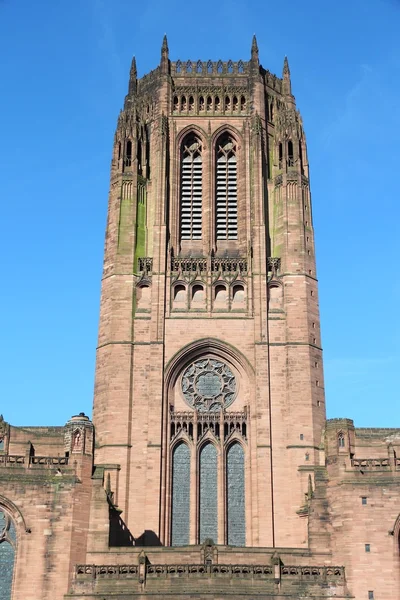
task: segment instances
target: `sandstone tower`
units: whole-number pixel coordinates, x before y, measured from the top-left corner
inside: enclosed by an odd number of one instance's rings
[[[117,124],[112,161],[93,418],[96,431],[96,464],[119,464],[119,471],[107,466],[115,499],[133,536],[149,535],[166,545],[197,544],[210,537],[219,545],[304,547],[307,543],[307,524],[300,514],[313,465],[319,464],[319,449],[325,417],[318,297],[306,142],[302,122],[292,94],[288,60],[284,60],[282,80],[260,67],[257,43],[254,37],[249,62],[170,62],[167,41],[164,37],[160,67],[138,81],[135,58],[132,63],[128,93]]]
[[[60,427],[13,427],[0,414],[0,600],[250,600],[319,599],[393,600],[400,597],[400,429],[355,428],[351,418],[326,419],[308,160],[303,124],[292,94],[288,61],[284,59],[282,79],[261,67],[254,37],[249,61],[170,61],[167,40],[163,40],[160,66],[139,80],[133,59],[127,94],[114,139],[103,277],[93,419],[80,412]]]

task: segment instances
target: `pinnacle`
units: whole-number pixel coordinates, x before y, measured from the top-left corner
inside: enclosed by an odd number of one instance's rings
[[[131,78],[136,78],[137,74],[137,70],[136,61],[135,55],[132,59],[130,74]]]
[[[255,53],[259,54],[258,53],[258,46],[256,36],[254,33],[252,40],[252,44],[251,49],[252,54]]]
[[[167,36],[168,35],[164,34],[162,45],[162,51],[168,53],[169,50],[168,45]]]
[[[284,78],[286,76],[290,77],[290,70],[287,56],[285,55],[283,67],[283,74]]]

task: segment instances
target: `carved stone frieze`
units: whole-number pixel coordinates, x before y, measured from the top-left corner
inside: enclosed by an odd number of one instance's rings
[[[244,75],[248,74],[249,70],[249,62],[240,60],[238,61],[213,61],[189,60],[183,61],[179,60],[171,63],[171,74],[177,76],[183,75],[196,77],[197,76],[219,76],[223,75],[227,76]]]

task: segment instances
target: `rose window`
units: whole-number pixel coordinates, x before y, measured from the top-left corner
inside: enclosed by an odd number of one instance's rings
[[[184,372],[182,376],[181,387],[183,395],[187,403],[193,408],[201,412],[212,411],[218,411],[227,407],[235,400],[237,388],[235,377],[230,368],[223,362],[213,359],[205,359],[193,362]]]

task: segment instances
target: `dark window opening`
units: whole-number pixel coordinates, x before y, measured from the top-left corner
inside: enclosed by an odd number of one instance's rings
[[[288,166],[293,166],[294,164],[294,158],[293,145],[292,141],[289,140],[288,145]]]
[[[129,139],[126,144],[126,151],[125,162],[125,166],[131,166],[132,162],[132,143]]]

